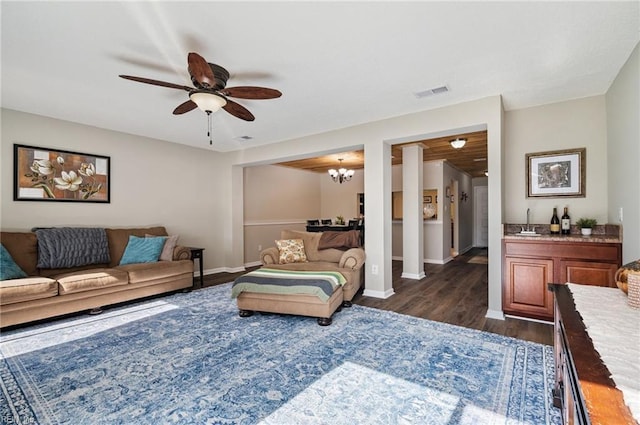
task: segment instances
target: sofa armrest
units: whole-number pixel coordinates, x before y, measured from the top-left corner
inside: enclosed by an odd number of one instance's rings
[[[182,246],[175,246],[174,250],[173,251],[173,259],[174,261],[191,259],[191,251],[188,247]]]
[[[280,257],[278,248],[274,247],[270,247],[260,252],[260,259],[263,265],[275,264],[279,264],[279,259]]]
[[[361,248],[352,248],[344,252],[339,262],[339,268],[348,268],[354,270],[361,268],[364,264],[365,260],[365,251]]]

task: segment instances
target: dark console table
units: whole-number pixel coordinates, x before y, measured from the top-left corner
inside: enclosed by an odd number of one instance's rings
[[[549,284],[549,289],[554,292],[555,330],[554,344],[556,377],[556,383],[553,391],[554,405],[562,409],[563,422],[567,425],[592,425],[637,424],[625,403],[623,394],[616,386],[606,366],[595,349],[580,315],[576,308],[572,295],[566,285],[556,284]],[[603,308],[615,308],[615,306],[603,306]]]
[[[188,247],[191,252],[191,259],[194,260],[198,259],[199,265],[199,281],[197,286],[195,276],[193,282],[193,289],[199,289],[203,287],[203,254],[204,248],[192,247]]]
[[[364,226],[359,226],[339,225],[307,225],[305,229],[309,232],[339,231],[362,230]]]
[[[364,224],[356,225],[319,225],[306,225],[306,232],[314,232],[337,231],[342,231],[359,230],[360,234],[360,244],[364,246]]]

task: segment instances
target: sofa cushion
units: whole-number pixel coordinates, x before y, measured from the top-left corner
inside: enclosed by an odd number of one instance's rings
[[[125,249],[128,243],[130,235],[141,237],[145,237],[146,234],[157,236],[167,236],[166,228],[159,226],[158,227],[140,228],[129,228],[119,229],[107,228],[106,230],[109,247],[110,259],[109,267],[113,267],[119,264]]]
[[[18,266],[28,275],[37,275],[37,239],[35,233],[29,232],[0,232],[0,240],[12,257]]]
[[[52,279],[43,277],[27,277],[25,278],[0,281],[0,305],[4,305],[44,298],[54,297],[58,295],[58,285],[56,281]]]
[[[158,279],[169,278],[186,273],[193,274],[193,262],[190,260],[179,260],[179,261],[148,263],[141,263],[118,266],[117,269],[128,272],[129,278],[129,282],[132,284]]]
[[[27,277],[26,273],[17,265],[11,255],[0,242],[0,280],[7,280],[19,278],[23,278]]]
[[[179,235],[171,235],[166,238],[162,251],[159,258],[160,261],[173,261],[173,253],[178,241]],[[154,237],[158,237],[158,236],[146,234],[145,237],[147,238]]]
[[[298,263],[305,263],[308,261],[305,253],[304,244],[302,239],[283,239],[281,240],[277,240],[275,241],[279,251],[279,264]]]
[[[133,264],[138,263],[150,263],[157,262],[164,246],[167,237],[160,237],[142,238],[131,235],[122,257],[120,261],[119,265]]]
[[[333,262],[338,263],[343,253],[344,252],[333,248],[318,250],[318,245],[323,232],[310,232],[290,230],[282,230],[281,235],[281,239],[302,239],[304,243],[306,256],[309,262],[322,261]]]
[[[125,285],[129,283],[128,274],[124,271],[112,268],[96,268],[77,272],[59,275],[55,277],[58,282],[60,295],[75,293],[108,287]]]

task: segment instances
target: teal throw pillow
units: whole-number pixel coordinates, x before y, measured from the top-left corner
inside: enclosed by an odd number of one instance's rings
[[[27,277],[27,275],[15,262],[10,254],[2,244],[0,244],[0,280],[7,280]]]
[[[120,265],[157,262],[162,251],[167,237],[158,237],[150,238],[138,237],[131,235],[122,257],[120,261]]]

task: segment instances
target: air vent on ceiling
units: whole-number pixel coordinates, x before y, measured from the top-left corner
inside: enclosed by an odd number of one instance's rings
[[[414,93],[414,95],[418,98],[422,98],[432,96],[438,94],[445,93],[449,91],[449,89],[446,85],[442,85],[444,86],[437,87],[427,90],[419,92]]]
[[[253,137],[245,135],[244,136],[240,136],[235,138],[235,140],[244,141],[250,140],[254,138]]]

